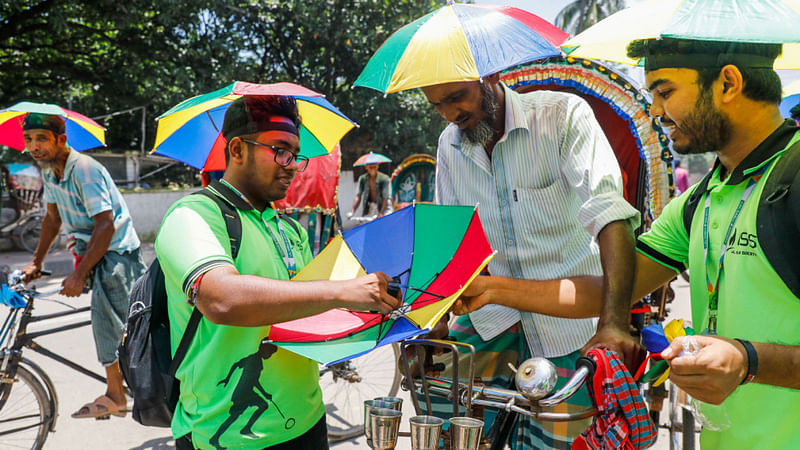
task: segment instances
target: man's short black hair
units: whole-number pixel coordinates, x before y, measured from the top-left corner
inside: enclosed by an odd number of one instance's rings
[[[748,67],[733,60],[742,55],[754,55],[767,58],[773,61],[781,54],[782,44],[739,43],[665,38],[660,39],[635,40],[630,43],[627,49],[627,56],[633,59],[645,58],[649,55],[713,55],[718,56],[716,63],[706,67],[694,67],[687,62],[686,68],[698,71],[698,81],[703,89],[708,89],[719,76],[721,69],[726,65],[731,64],[736,65],[742,74],[744,84],[743,93],[750,100],[768,102],[778,104],[781,100],[781,81],[774,69],[761,67]]]
[[[235,137],[247,135],[274,128],[270,127],[270,118],[277,117],[289,118],[294,124],[294,129],[299,130],[300,124],[300,119],[295,98],[288,96],[244,96],[234,100],[226,112],[222,128],[223,137],[229,142]],[[226,163],[230,160],[227,144],[225,148]]]

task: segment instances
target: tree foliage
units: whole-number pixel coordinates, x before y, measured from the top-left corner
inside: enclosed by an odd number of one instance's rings
[[[555,26],[569,33],[573,36],[583,31],[606,17],[625,8],[626,4],[626,0],[575,0],[562,9],[557,16],[554,22]]]
[[[396,29],[442,4],[434,0],[263,0],[257,1],[189,0],[18,0],[0,3],[0,107],[24,100],[56,103],[94,117],[139,106],[147,107],[145,149],[150,149],[154,141],[156,116],[185,98],[215,90],[237,80],[260,82],[293,81],[325,94],[329,100],[362,126],[348,135],[342,143],[345,167],[361,153],[371,150],[387,154],[397,161],[411,153],[431,152],[444,124],[418,91],[387,96],[363,88],[351,89],[352,84],[378,46]],[[140,111],[104,119],[109,147],[117,149],[139,148],[141,141]]]

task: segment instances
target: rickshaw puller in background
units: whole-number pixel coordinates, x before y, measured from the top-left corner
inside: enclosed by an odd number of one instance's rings
[[[41,235],[31,263],[22,270],[27,281],[38,278],[46,255],[63,225],[75,245],[74,251],[80,258],[73,272],[63,280],[61,294],[72,297],[81,295],[88,276],[92,278],[91,321],[99,362],[105,366],[107,378],[107,390],[105,394],[86,404],[73,414],[72,418],[95,418],[110,415],[125,416],[126,397],[116,352],[127,319],[130,293],[133,283],[144,273],[145,268],[139,249],[140,243],[124,200],[107,170],[92,158],[66,146],[65,121],[60,116],[31,113],[26,116],[22,125],[26,148],[41,167],[44,184],[43,198],[48,210],[43,218]]]

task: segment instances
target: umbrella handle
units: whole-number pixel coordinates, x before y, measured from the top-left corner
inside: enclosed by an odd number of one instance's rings
[[[390,296],[395,297],[397,297],[400,291],[400,287],[401,281],[399,277],[400,276],[392,277],[392,281],[389,282],[387,288],[387,292]]]

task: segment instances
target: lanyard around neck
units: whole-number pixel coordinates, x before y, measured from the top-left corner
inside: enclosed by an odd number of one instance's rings
[[[261,219],[264,226],[271,238],[275,247],[282,258],[285,268],[290,279],[297,273],[296,263],[290,243],[284,231],[281,221],[281,216],[276,211],[276,218],[277,228],[281,239],[278,238],[262,215]],[[253,209],[257,211],[249,200],[231,185],[224,180],[219,180],[226,185]]]
[[[766,170],[770,164],[766,164],[750,176],[746,187],[728,226],[726,232],[722,241],[716,276],[712,281],[709,271],[710,263],[708,258],[709,252],[709,224],[711,192],[707,192],[705,198],[705,204],[703,218],[703,244],[706,281],[709,295],[708,312],[708,322],[707,333],[712,334],[716,334],[719,297],[719,286],[729,239],[741,212],[746,202],[750,196]]]

